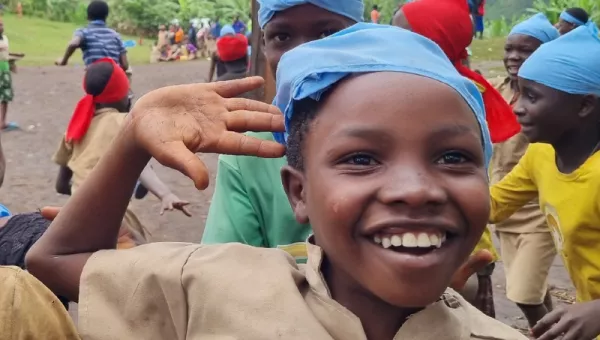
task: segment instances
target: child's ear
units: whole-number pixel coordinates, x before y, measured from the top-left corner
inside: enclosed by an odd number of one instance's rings
[[[590,94],[591,95],[587,95],[583,96],[579,113],[580,118],[585,118],[596,112],[600,111],[600,101],[598,97]]]
[[[305,203],[304,186],[304,174],[300,171],[288,165],[287,165],[282,168],[281,173],[282,183],[297,222],[304,224],[309,223],[309,220]]]

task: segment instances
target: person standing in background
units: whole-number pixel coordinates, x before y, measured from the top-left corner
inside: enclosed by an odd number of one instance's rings
[[[474,37],[478,37],[476,36],[479,35],[479,39],[483,39],[484,27],[485,4],[485,0],[477,0],[475,1],[476,5],[475,10],[473,14],[473,19],[474,23],[475,33]]]
[[[233,22],[232,26],[234,29],[236,34],[240,34],[245,35],[247,28],[246,24],[245,24],[241,21],[239,16],[236,16]]]
[[[4,24],[1,18],[0,21],[0,129],[5,131],[18,129],[18,125],[13,122],[8,123],[7,121],[8,103],[12,101],[14,95],[12,83],[12,78],[9,60],[9,42],[7,37],[4,33]]]
[[[379,24],[380,14],[378,10],[378,6],[377,5],[373,5],[373,9],[371,12],[371,22],[374,23]]]
[[[211,34],[214,39],[216,39],[220,37],[221,30],[222,26],[220,22],[220,18],[218,16],[215,20],[215,21],[211,27]]]

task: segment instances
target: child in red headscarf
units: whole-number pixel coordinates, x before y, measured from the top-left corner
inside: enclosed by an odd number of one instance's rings
[[[84,77],[84,87],[86,94],[77,105],[65,134],[53,159],[60,167],[56,188],[59,193],[69,194],[79,188],[108,149],[125,121],[126,115],[121,112],[129,112],[130,102],[128,95],[129,84],[126,73],[111,59],[104,58],[89,66]],[[157,176],[151,168],[147,167],[141,175],[140,180],[145,187],[162,201],[161,215],[164,210],[179,209],[189,216],[187,209],[188,202],[180,200]],[[124,242],[128,247],[146,242],[150,234],[147,229],[143,227],[136,215],[128,208],[123,224],[124,228],[132,242]]]
[[[486,113],[486,118],[492,141],[496,143],[505,141],[519,132],[520,128],[512,109],[497,90],[480,74],[470,69],[465,62],[468,58],[467,47],[471,44],[473,37],[473,23],[471,19],[467,2],[463,0],[419,0],[404,5],[396,14],[393,21],[394,25],[407,29],[424,36],[432,40],[439,45],[449,59],[463,76],[470,79],[476,84],[483,96]],[[494,309],[491,280],[494,265],[490,264],[487,269],[478,274],[479,284],[477,295],[472,303],[485,313],[493,317],[495,313]],[[491,232],[487,228],[476,249],[486,249],[490,251],[497,257],[497,253],[491,241]]]
[[[219,58],[211,65],[208,82],[212,82],[217,62],[221,62],[223,66],[223,70],[222,73],[217,75],[217,81],[221,81],[239,79],[246,77],[248,66],[248,39],[243,34],[228,34],[221,37],[217,40],[217,50],[213,59]]]

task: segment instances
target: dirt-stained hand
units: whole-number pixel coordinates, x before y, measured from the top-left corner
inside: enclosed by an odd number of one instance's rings
[[[206,84],[196,84],[167,87],[153,91],[138,100],[131,113],[132,119],[128,127],[132,129],[136,145],[146,151],[163,165],[176,169],[193,180],[197,189],[204,189],[208,186],[209,178],[206,167],[195,153],[197,152],[255,156],[269,158],[284,156],[285,147],[275,142],[262,140],[244,135],[245,131],[264,131],[277,132],[284,131],[284,119],[281,113],[275,106],[252,100],[233,97],[258,88],[265,82],[261,77],[250,77],[244,79]]]
[[[600,324],[597,319],[600,314],[600,300],[590,301],[592,302],[579,303],[566,307],[561,307],[549,313],[536,324],[532,329],[532,335],[539,340],[551,340],[555,339],[568,340],[590,340],[600,336]]]

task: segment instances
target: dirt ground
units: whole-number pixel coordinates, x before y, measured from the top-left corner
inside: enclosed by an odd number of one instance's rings
[[[62,205],[67,197],[55,194],[54,183],[58,168],[50,159],[65,129],[75,104],[82,94],[81,85],[83,67],[45,67],[40,68],[21,68],[14,78],[16,98],[9,108],[9,119],[18,123],[22,130],[2,134],[2,142],[7,158],[7,175],[0,193],[0,201],[16,213],[32,211],[47,205]],[[155,170],[178,196],[191,202],[192,219],[178,213],[171,213],[159,216],[160,201],[150,195],[145,200],[133,202],[135,211],[152,232],[154,241],[177,241],[200,242],[213,190],[213,184],[203,192],[197,191],[188,179],[173,170],[156,165]],[[203,81],[207,74],[208,62],[193,62],[138,66],[134,68],[133,89],[138,97],[149,91],[163,86]],[[495,294],[497,318],[511,325],[523,328],[526,324],[517,308],[505,298],[503,267],[499,262],[494,275]],[[550,282],[560,300],[570,300],[573,295],[573,289],[561,262],[557,259],[551,271]],[[213,181],[216,170],[216,155],[201,155],[211,173]]]

